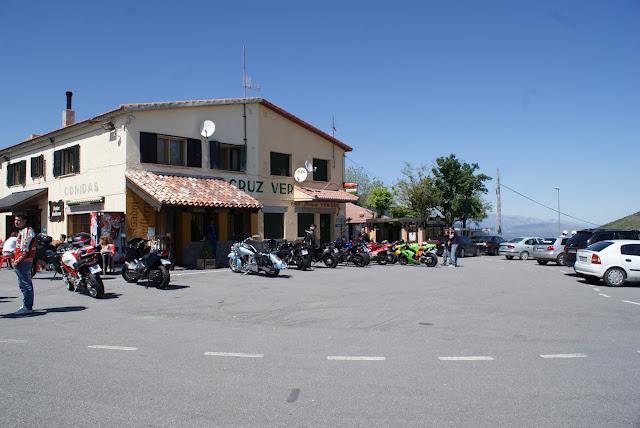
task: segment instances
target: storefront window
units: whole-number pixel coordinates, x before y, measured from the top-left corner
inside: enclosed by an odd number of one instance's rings
[[[298,213],[298,237],[305,237],[305,232],[314,222],[314,213]]]
[[[270,152],[271,171],[271,175],[282,176],[290,176],[290,156],[292,155],[274,152]]]
[[[280,239],[284,238],[284,213],[264,213],[264,239]]]
[[[82,232],[87,233],[91,232],[91,214],[75,214],[68,216],[68,235],[71,235]]]

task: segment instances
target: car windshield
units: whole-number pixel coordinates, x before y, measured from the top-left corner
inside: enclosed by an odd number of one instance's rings
[[[525,238],[514,238],[508,241],[510,243],[517,243],[523,240]]]
[[[590,245],[585,249],[592,251],[597,252],[601,251],[606,248],[613,244],[613,242],[607,241],[601,241]]]

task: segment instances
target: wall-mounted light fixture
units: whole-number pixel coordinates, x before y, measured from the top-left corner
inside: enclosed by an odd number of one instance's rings
[[[52,137],[49,137],[48,139],[51,144],[53,144],[55,141],[56,140]]]
[[[111,121],[105,122],[107,123],[102,124],[103,129],[104,129],[107,131],[113,131],[116,129],[115,124]]]

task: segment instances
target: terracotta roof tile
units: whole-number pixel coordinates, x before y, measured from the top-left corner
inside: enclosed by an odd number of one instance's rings
[[[346,202],[354,202],[358,200],[358,196],[348,193],[342,190],[336,190],[316,189],[298,186],[295,188],[316,200],[323,201]]]
[[[347,223],[366,223],[367,219],[375,218],[374,212],[364,207],[361,207],[352,203],[346,203],[345,208],[345,212],[347,219]]]
[[[262,205],[258,200],[228,183],[219,179],[200,177],[171,175],[144,171],[127,170],[126,175],[128,180],[160,204],[167,205],[238,208],[260,209]]]

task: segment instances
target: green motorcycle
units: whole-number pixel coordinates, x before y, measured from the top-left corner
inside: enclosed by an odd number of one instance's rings
[[[438,260],[436,253],[436,245],[427,243],[420,244],[416,243],[401,243],[396,246],[396,254],[398,257],[398,262],[403,265],[414,264],[416,265],[423,264],[429,267],[436,267]]]

